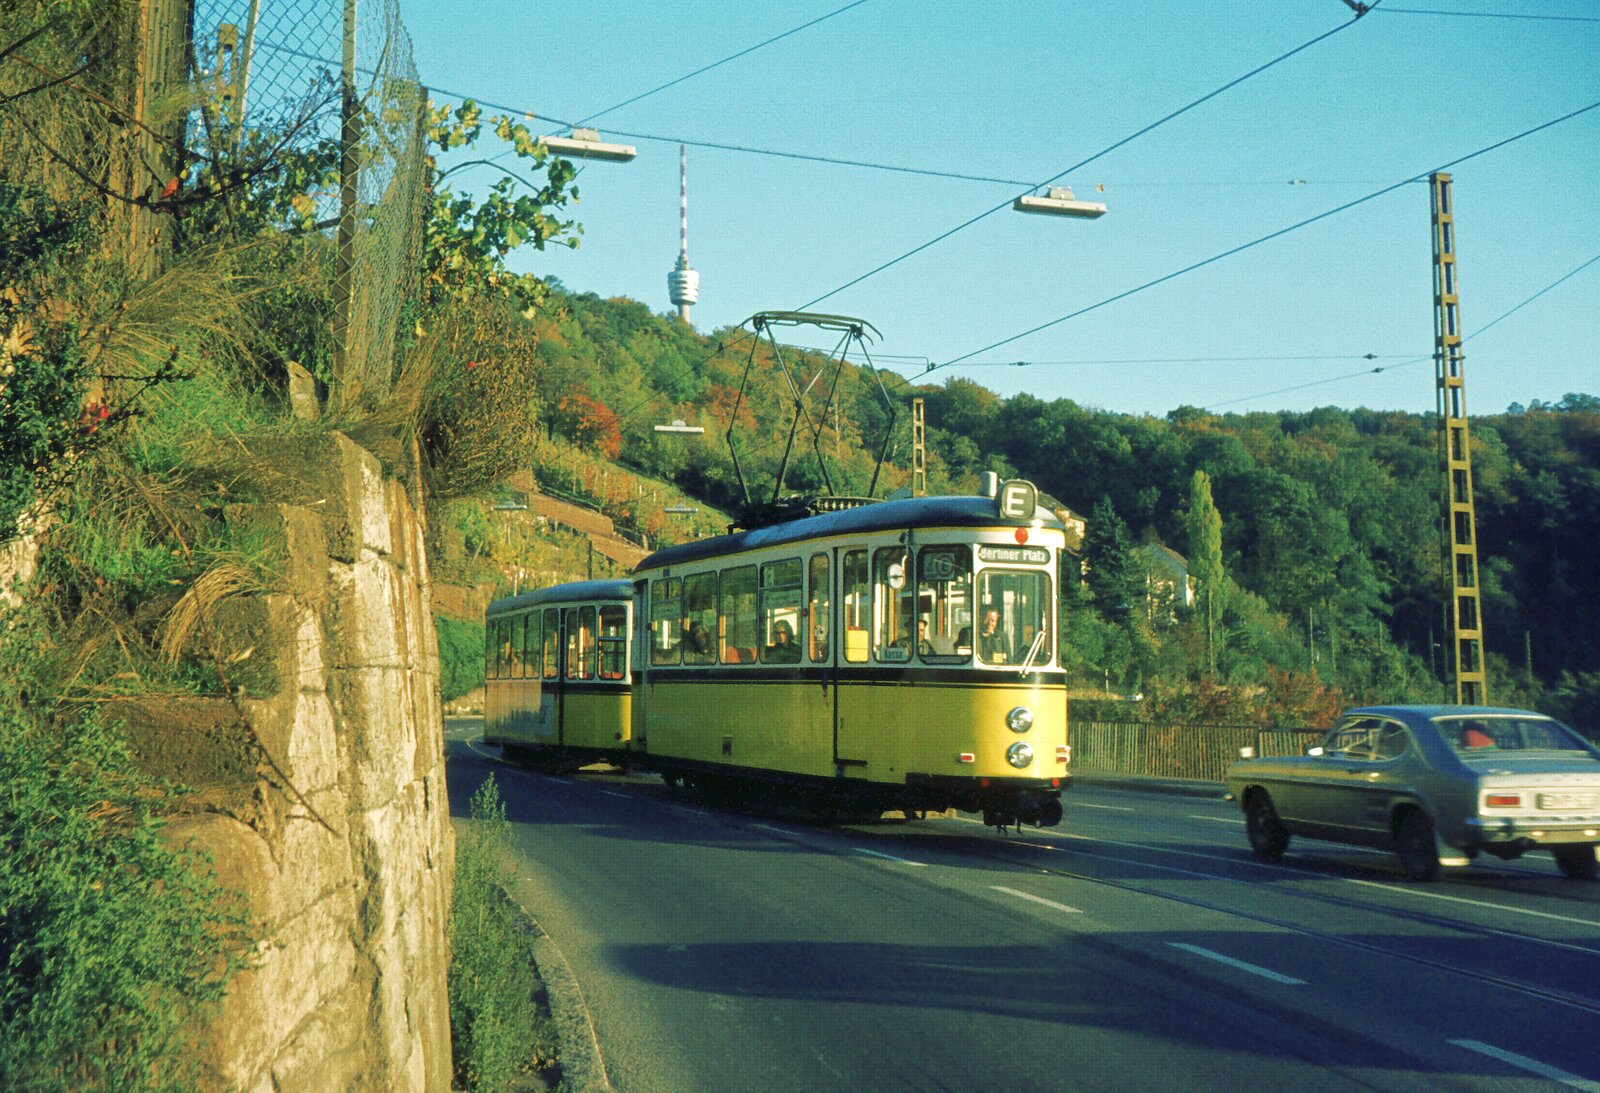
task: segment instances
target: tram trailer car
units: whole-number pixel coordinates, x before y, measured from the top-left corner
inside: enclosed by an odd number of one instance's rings
[[[626,580],[599,580],[565,584],[494,601],[486,611],[484,741],[501,745],[507,758],[548,765],[575,767],[600,760],[626,764],[632,752],[632,722],[628,643],[633,628],[632,584]]]
[[[668,779],[713,786],[764,784],[775,795],[797,793],[875,816],[886,809],[975,811],[995,827],[1024,822],[1052,826],[1061,819],[1060,789],[1071,782],[1065,674],[1057,660],[1056,607],[1065,529],[1026,482],[1007,482],[992,496],[912,498],[865,504],[657,551],[634,571],[633,751]]]

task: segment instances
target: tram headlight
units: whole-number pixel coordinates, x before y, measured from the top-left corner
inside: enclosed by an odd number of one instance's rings
[[[1028,743],[1019,741],[1011,746],[1006,753],[1007,761],[1014,767],[1020,769],[1026,768],[1032,763],[1034,755],[1033,749]]]
[[[1019,706],[1010,710],[1006,716],[1006,724],[1013,732],[1022,733],[1029,731],[1034,723],[1034,714],[1028,707]]]

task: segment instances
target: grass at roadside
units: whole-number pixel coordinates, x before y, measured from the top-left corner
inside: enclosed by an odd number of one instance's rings
[[[492,774],[471,798],[471,823],[458,831],[455,890],[450,925],[452,959],[448,976],[456,1085],[460,1088],[478,1093],[514,1090],[543,1090],[559,1087],[560,1074],[555,1026],[541,1005],[530,926],[505,891],[510,875],[510,827]]]

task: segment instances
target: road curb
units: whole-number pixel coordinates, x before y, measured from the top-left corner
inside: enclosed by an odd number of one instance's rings
[[[1076,770],[1073,775],[1074,784],[1107,788],[1136,790],[1142,792],[1221,799],[1226,791],[1224,783],[1198,780],[1170,779],[1160,779],[1129,775],[1086,773]]]
[[[590,1012],[579,985],[560,949],[526,908],[512,899],[531,928],[535,962],[546,992],[560,1045],[560,1062],[563,1088],[578,1093],[609,1093],[613,1090],[599,1047]]]

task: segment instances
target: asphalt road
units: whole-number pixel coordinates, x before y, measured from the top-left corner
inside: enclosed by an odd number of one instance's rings
[[[1068,791],[1063,825],[1005,838],[967,818],[820,827],[704,806],[671,793],[654,777],[610,773],[554,777],[503,765],[477,740],[479,721],[447,721],[451,803],[459,817],[480,780],[494,770],[516,834],[520,896],[563,955],[585,998],[606,1072],[616,1090],[924,1090],[1357,1089],[1600,1089],[1600,885],[1567,881],[1544,855],[1450,872],[1436,885],[1412,885],[1383,854],[1297,840],[1281,864],[1252,858],[1235,807],[1219,800],[1081,787]]]

